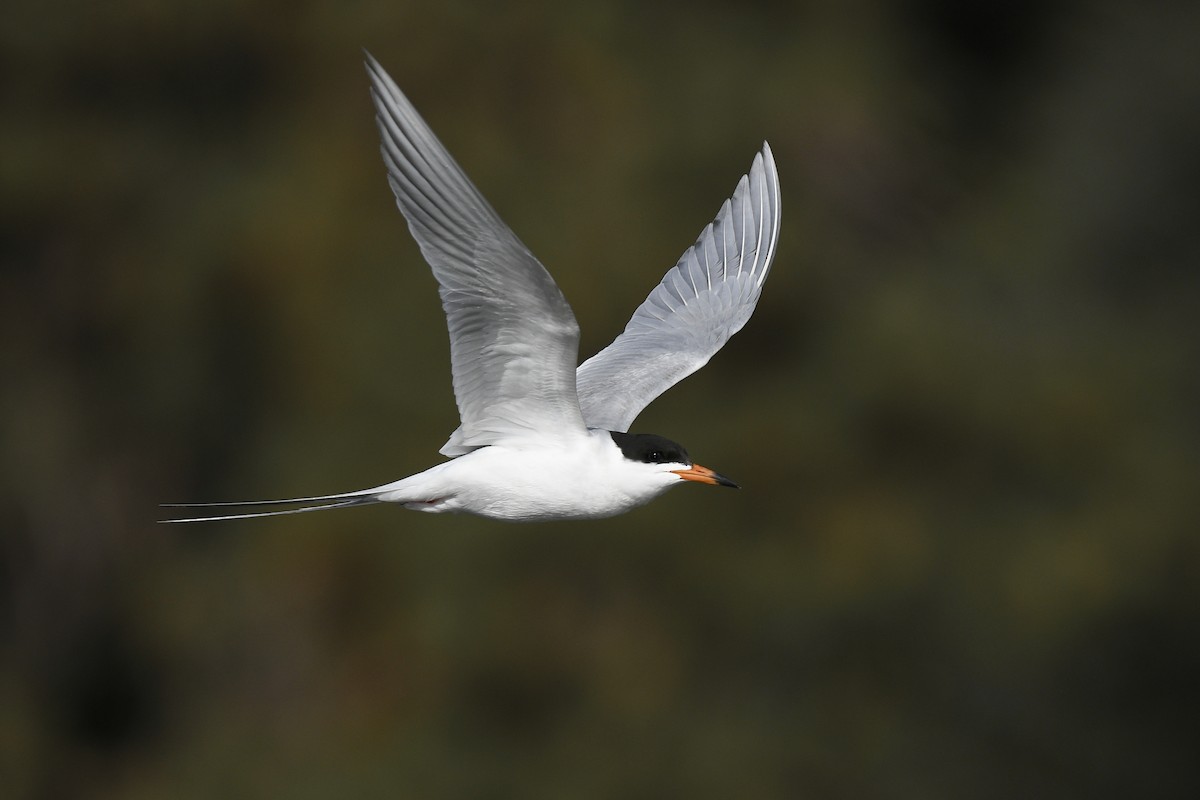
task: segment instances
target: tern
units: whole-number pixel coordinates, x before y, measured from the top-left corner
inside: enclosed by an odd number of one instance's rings
[[[425,512],[462,512],[505,521],[603,518],[627,512],[686,482],[736,487],[727,477],[694,462],[682,446],[662,436],[628,432],[635,418],[655,398],[706,363],[751,317],[775,255],[780,223],[780,188],[772,152],[766,142],[717,215],[635,312],[622,333],[606,348],[576,367],[580,332],[571,308],[549,273],[486,201],[391,78],[369,54],[365,56],[389,184],[412,235],[435,275],[449,330],[453,385],[461,423],[439,452],[450,458],[420,473],[373,488],[337,494],[255,502],[167,504],[171,507],[204,507],[231,513],[167,520],[173,522],[242,519],[389,502]]]

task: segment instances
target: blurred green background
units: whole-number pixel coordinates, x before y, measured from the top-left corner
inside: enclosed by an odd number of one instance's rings
[[[1200,499],[1200,226],[1200,6],[1069,2],[634,3],[175,2],[13,2],[0,9],[0,329],[3,335],[0,662],[0,772],[7,798],[415,797],[732,798],[1196,797],[1200,733]],[[296,496],[372,486],[428,467],[455,424],[445,329],[432,278],[393,205],[380,159],[360,47],[378,56],[504,217],[557,277],[583,328],[583,358],[604,346],[731,192],[764,137],[774,147],[783,186],[783,233],[757,316],[711,364],[651,406],[634,427],[681,440],[699,460],[740,481],[741,492],[685,487],[630,515],[598,522],[520,526],[385,508],[182,528],[155,525],[160,501]]]

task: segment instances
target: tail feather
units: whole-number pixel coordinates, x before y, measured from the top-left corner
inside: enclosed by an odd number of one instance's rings
[[[261,501],[244,501],[209,503],[175,503],[161,504],[167,508],[204,508],[223,509],[285,504],[311,504],[297,508],[250,512],[160,520],[163,523],[185,523],[255,518],[293,514],[371,504],[381,502],[374,493],[352,492],[343,494]]]

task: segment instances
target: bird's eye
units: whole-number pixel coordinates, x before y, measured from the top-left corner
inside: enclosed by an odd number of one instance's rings
[[[650,461],[657,463],[661,463],[662,459],[662,454],[658,451],[652,451],[649,455]]]

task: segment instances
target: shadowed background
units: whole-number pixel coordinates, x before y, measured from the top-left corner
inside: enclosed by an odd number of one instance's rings
[[[1154,13],[1115,2],[728,4],[389,2],[15,3],[0,9],[0,280],[2,495],[0,510],[0,769],[7,797],[692,797],[888,798],[1194,796],[1200,664],[1198,560],[1200,66],[1197,7]],[[754,319],[707,367],[652,405],[633,429],[667,435],[746,487],[739,492],[686,486],[623,518],[523,527],[388,507],[182,528],[155,525],[158,502],[291,496],[364,488],[426,468],[457,422],[436,288],[386,188],[359,47],[380,59],[498,210],[557,278],[583,327],[582,358],[604,346],[729,195],[764,137],[776,152],[784,197],[779,255]]]

